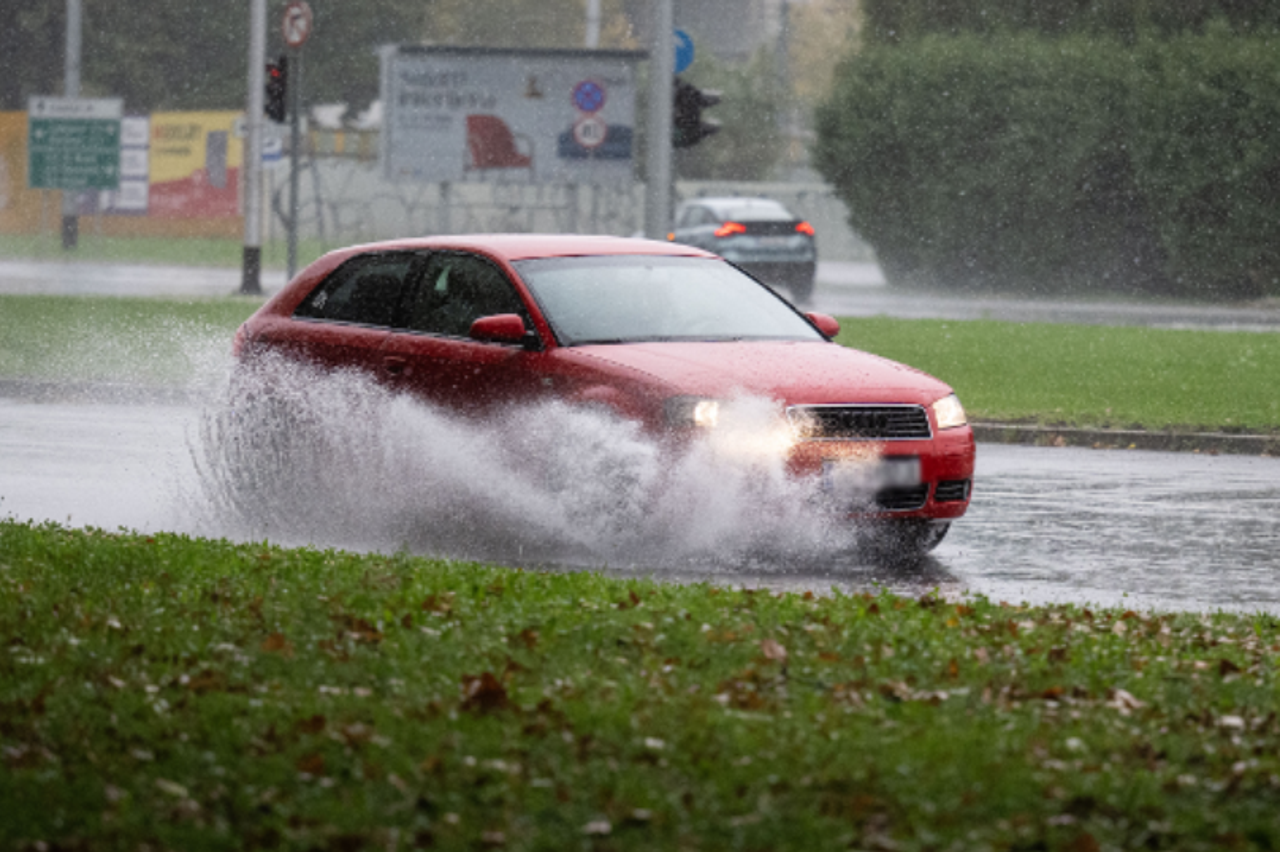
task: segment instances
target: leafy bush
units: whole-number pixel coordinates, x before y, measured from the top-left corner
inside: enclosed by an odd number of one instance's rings
[[[1146,202],[1157,212],[1161,242],[1168,254],[1168,273],[1178,291],[1193,290],[1203,294],[1280,295],[1280,247],[1274,238],[1280,215],[1280,60],[1272,40],[1234,38],[1221,30],[1202,38],[1191,37],[1144,45],[1141,59],[1144,71],[1133,82],[1131,154]]]
[[[1280,25],[1280,6],[1269,0],[1180,0],[1176,2],[1153,3],[1145,0],[863,0],[867,24],[865,31],[871,40],[880,43],[900,43],[928,34],[1031,32],[1054,36],[1072,33],[1108,33],[1130,40],[1142,35],[1168,36],[1199,31],[1217,21],[1227,22],[1236,33],[1275,31]]]
[[[832,94],[818,111],[814,161],[851,210],[851,223],[876,249],[890,277],[933,284],[1059,288],[1066,285],[1237,294],[1279,293],[1280,262],[1269,237],[1279,209],[1280,60],[1264,39],[1243,39],[1216,32],[1129,47],[1115,40],[1018,36],[931,36],[897,47],[872,47],[842,63]]]

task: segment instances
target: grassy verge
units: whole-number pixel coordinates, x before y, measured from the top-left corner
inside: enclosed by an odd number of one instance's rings
[[[231,267],[238,268],[243,264],[243,244],[241,240],[212,238],[118,237],[99,236],[91,233],[91,221],[82,220],[82,230],[75,251],[62,249],[60,233],[50,233],[26,235],[0,234],[0,258],[7,259],[134,263],[152,265]],[[287,246],[283,241],[266,242],[262,247],[262,261],[264,266],[284,269],[287,259]],[[299,264],[304,265],[335,246],[326,246],[318,240],[300,240],[298,248]]]
[[[922,849],[1277,848],[1280,747],[1276,668],[1280,623],[1267,616],[1156,614],[873,596],[771,594],[573,574],[542,574],[397,556],[368,556],[0,522],[0,840],[6,848],[281,848]]]
[[[975,321],[905,320],[882,318],[843,320],[839,341],[909,364],[944,379],[956,389],[972,418],[991,421],[1021,421],[1110,428],[1237,430],[1280,433],[1280,396],[1274,391],[1274,376],[1280,375],[1280,335],[1234,332]]]
[[[956,388],[973,420],[1129,428],[1280,432],[1280,401],[1273,378],[1280,373],[1280,334],[972,321],[901,320],[884,318],[845,319],[839,341],[905,362],[945,379]],[[234,329],[259,303],[250,299],[218,299],[185,302],[145,298],[0,296],[0,377],[79,381],[186,382],[214,355],[225,356]]]
[[[0,295],[0,377],[73,382],[121,382],[148,385],[186,385],[227,355],[235,329],[262,301],[240,298],[181,301],[141,298],[15,296]]]

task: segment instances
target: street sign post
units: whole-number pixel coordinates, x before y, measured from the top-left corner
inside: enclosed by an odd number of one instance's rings
[[[290,131],[289,217],[286,238],[286,263],[288,279],[292,280],[297,268],[297,253],[299,206],[299,161],[301,149],[301,117],[302,101],[301,90],[303,78],[302,47],[310,35],[313,24],[313,15],[310,5],[304,0],[290,0],[285,10],[282,21],[282,33],[289,48],[289,80],[286,93]]]
[[[29,99],[28,118],[28,186],[33,189],[57,189],[71,191],[94,189],[117,189],[119,185],[121,120],[123,116],[122,99],[84,99],[35,96]]]

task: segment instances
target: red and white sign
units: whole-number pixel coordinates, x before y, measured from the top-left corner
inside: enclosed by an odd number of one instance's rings
[[[282,31],[285,42],[291,48],[299,48],[308,38],[312,28],[313,18],[311,9],[308,3],[303,0],[291,0],[285,10],[282,23]]]
[[[573,127],[573,136],[578,145],[589,150],[597,148],[605,142],[607,134],[607,125],[605,121],[594,113],[578,118]]]

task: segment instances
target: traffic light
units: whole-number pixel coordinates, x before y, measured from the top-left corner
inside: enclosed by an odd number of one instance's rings
[[[266,70],[264,113],[272,120],[279,123],[284,122],[287,114],[288,60],[287,55],[281,55],[276,62],[267,64]]]
[[[705,138],[720,131],[720,123],[714,119],[703,119],[701,110],[718,104],[722,98],[719,91],[702,90],[691,84],[681,80],[678,76],[674,78],[672,144],[676,148],[686,148],[697,144]]]

